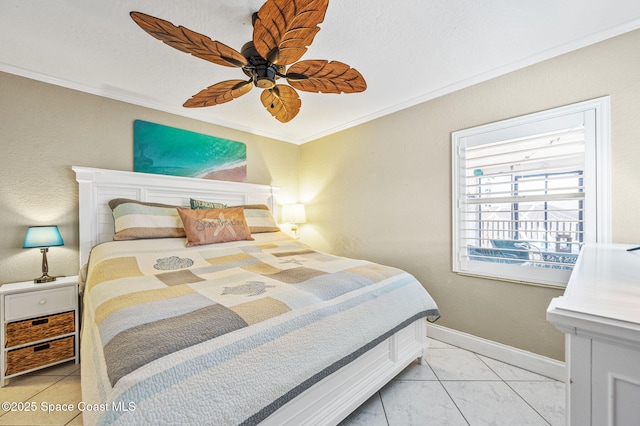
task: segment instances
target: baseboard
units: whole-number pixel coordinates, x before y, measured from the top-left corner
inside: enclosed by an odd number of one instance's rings
[[[565,363],[557,360],[495,342],[435,324],[427,324],[427,336],[451,345],[516,366],[535,373],[561,381],[566,381],[566,367]]]

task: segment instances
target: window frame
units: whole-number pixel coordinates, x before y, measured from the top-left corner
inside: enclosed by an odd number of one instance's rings
[[[610,189],[610,97],[607,96],[466,129],[452,132],[452,270],[458,274],[537,285],[557,287],[566,287],[571,270],[560,271],[544,268],[529,268],[520,266],[477,261],[466,259],[462,252],[461,235],[464,180],[464,162],[462,158],[463,149],[467,147],[547,133],[564,128],[572,121],[581,122],[585,129],[585,167],[583,178],[587,190],[584,201],[585,221],[585,233],[584,242],[610,242],[611,234]]]

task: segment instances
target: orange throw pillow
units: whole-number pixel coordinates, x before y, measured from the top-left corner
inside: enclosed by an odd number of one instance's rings
[[[193,246],[225,242],[245,240],[253,240],[245,217],[243,208],[209,209],[201,210],[194,210],[178,207],[177,210],[182,220],[187,238],[187,246]]]

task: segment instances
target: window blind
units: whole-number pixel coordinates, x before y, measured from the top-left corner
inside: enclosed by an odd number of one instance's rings
[[[464,171],[464,188],[462,193],[460,253],[470,260],[544,268],[571,269],[583,240],[584,203],[585,129],[581,127],[533,137],[462,147],[461,157]]]

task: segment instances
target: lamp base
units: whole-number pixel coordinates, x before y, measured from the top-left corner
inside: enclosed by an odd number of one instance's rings
[[[49,276],[49,275],[45,273],[40,277],[34,279],[34,283],[46,283],[50,282],[55,281],[57,277],[53,276]]]
[[[48,275],[48,263],[47,258],[48,246],[40,249],[43,256],[42,259],[42,276],[34,279],[34,283],[46,283],[51,282],[56,280],[56,277]]]

